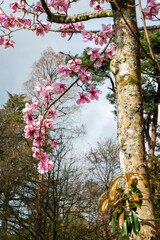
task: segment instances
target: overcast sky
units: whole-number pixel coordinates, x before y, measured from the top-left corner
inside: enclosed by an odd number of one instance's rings
[[[31,67],[34,61],[38,60],[42,52],[48,47],[52,47],[55,52],[61,51],[66,53],[77,54],[82,53],[83,49],[89,45],[82,42],[80,36],[74,35],[69,42],[66,37],[65,39],[61,38],[59,33],[50,33],[45,35],[45,37],[37,37],[35,33],[26,30],[22,30],[14,34],[14,41],[16,42],[14,48],[3,49],[1,46],[0,51],[0,70],[1,74],[0,81],[0,105],[4,104],[7,99],[7,91],[18,94],[24,92],[23,87],[23,83],[28,80],[31,71]],[[87,134],[81,141],[85,149],[88,144],[92,145],[101,138],[108,137],[116,137],[116,122],[114,121],[114,117],[111,111],[113,110],[113,106],[111,106],[105,98],[107,91],[108,82],[102,88],[103,93],[100,97],[99,101],[94,101],[90,104],[86,104],[82,107],[84,108],[79,117],[81,122],[82,123],[86,124]],[[89,0],[81,0],[77,3],[74,3],[72,10],[71,8],[70,14],[80,13],[85,11],[92,10],[89,6]],[[113,20],[105,19],[96,21],[96,19],[85,23],[87,29],[100,29],[102,21],[106,24]],[[13,2],[8,0],[4,3],[8,4],[8,2]]]

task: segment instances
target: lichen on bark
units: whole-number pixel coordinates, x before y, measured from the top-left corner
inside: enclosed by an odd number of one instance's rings
[[[116,66],[119,70],[116,75],[117,103],[117,121],[118,139],[120,155],[119,155],[122,172],[133,172],[142,175],[147,179],[147,174],[145,160],[145,155],[143,127],[142,104],[140,70],[140,58],[139,45],[136,39],[139,37],[136,20],[135,5],[135,1],[131,0],[121,1],[123,0],[117,0],[120,10],[115,5],[115,1],[111,1],[113,12],[115,33],[116,45],[116,54],[115,58]],[[150,196],[149,184],[146,188],[140,180],[139,182],[139,189],[143,192],[144,198],[149,200],[143,200],[143,205],[138,213],[140,218],[144,219],[148,219],[148,210],[150,213],[150,218],[154,219],[153,205],[149,198]],[[130,239],[141,240],[139,239],[149,240],[154,239],[155,223],[153,220],[152,226],[144,225],[137,236],[130,236]],[[127,26],[126,21],[127,22],[130,27]]]

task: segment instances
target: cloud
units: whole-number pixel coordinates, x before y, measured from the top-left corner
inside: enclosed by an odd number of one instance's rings
[[[47,34],[43,37],[37,37],[35,32],[24,30],[14,33],[14,37],[13,39],[16,43],[14,49],[12,48],[4,49],[1,47],[0,69],[1,73],[0,88],[0,105],[4,104],[7,100],[8,96],[7,91],[11,93],[23,93],[23,88],[22,84],[29,79],[29,75],[31,71],[31,67],[34,62],[39,59],[40,55],[47,47],[51,46],[55,52],[61,51],[66,53],[77,54],[82,53],[83,49],[90,45],[92,48],[94,43],[83,43],[81,39],[81,35],[74,35],[68,42],[68,38],[62,39],[59,33],[51,33]],[[89,143],[92,145],[101,137],[111,136],[115,133],[116,125],[115,121],[113,119],[113,115],[111,112],[112,108],[109,104],[105,98],[106,92],[105,90],[103,94],[98,101],[94,101],[87,105],[83,105],[83,110],[80,114],[79,118],[81,123],[86,123],[87,135],[81,138],[81,147]],[[69,14],[74,14],[81,13],[86,11],[93,10],[88,6],[90,2],[85,0],[81,0],[73,4],[73,8],[69,9]],[[98,19],[98,21],[95,19],[84,23],[87,29],[92,29],[96,30],[100,28],[103,21],[108,25],[109,19],[104,19]],[[55,24],[52,25],[57,29],[59,27]],[[101,88],[107,88],[107,85]]]

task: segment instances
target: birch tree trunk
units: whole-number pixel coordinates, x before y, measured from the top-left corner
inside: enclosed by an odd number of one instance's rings
[[[119,155],[120,161],[120,166],[123,173],[128,172],[132,172],[144,175],[148,181],[145,157],[143,126],[141,89],[140,74],[140,57],[138,40],[138,32],[135,9],[135,0],[118,0],[111,2],[112,6],[115,28],[116,48],[115,65],[115,69],[117,69],[116,76],[117,100],[117,110],[118,132]],[[139,239],[148,240],[155,239],[155,226],[153,206],[151,201],[149,201],[150,195],[149,183],[147,187],[139,180],[139,187],[143,194],[143,197],[149,200],[143,200],[143,205],[138,214],[139,218],[143,219],[142,223],[143,223],[141,230],[137,236],[131,236],[130,239],[141,240]],[[121,10],[117,8],[121,6]],[[127,26],[126,21],[127,22],[130,27]],[[150,219],[153,221],[146,221]],[[115,2],[119,5],[116,6]]]

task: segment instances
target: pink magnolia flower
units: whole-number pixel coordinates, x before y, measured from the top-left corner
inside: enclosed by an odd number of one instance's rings
[[[155,16],[159,13],[160,9],[160,2],[155,0],[147,0],[147,3],[146,8],[143,9],[144,18],[148,17],[149,20],[152,20],[153,16]]]
[[[50,101],[51,99],[51,95],[53,92],[53,86],[50,84],[49,83],[47,80],[43,80],[44,84],[44,86],[42,88],[43,96],[44,94],[42,102],[45,103]]]
[[[51,0],[49,4],[49,6],[53,7],[55,10],[59,11],[59,13],[61,13],[66,12],[69,7],[71,7],[71,5],[70,5],[68,0]]]
[[[62,74],[62,77],[66,77],[69,76],[69,75],[72,71],[68,66],[64,65],[59,65],[59,69],[58,67],[57,72]]]
[[[43,123],[46,128],[54,130],[53,129],[53,119],[44,119]]]
[[[75,28],[75,29],[80,31],[84,30],[85,27],[83,23],[82,22],[78,22],[73,24]]]
[[[59,82],[55,82],[53,85],[53,89],[54,93],[59,94],[63,93],[65,90],[67,86],[65,86],[67,85]]]
[[[28,124],[32,124],[34,122],[34,118],[33,118],[32,114],[25,114],[27,115],[23,115],[25,116],[23,117],[25,122]]]
[[[32,147],[32,151],[34,152],[33,157],[37,159],[40,159],[40,150],[41,148]]]
[[[100,54],[98,53],[100,49],[101,48],[92,48],[94,49],[89,49],[87,50],[87,54],[90,55],[90,60],[93,61],[97,59],[98,59],[97,64],[96,64],[99,68],[102,64],[102,61],[105,60],[105,55],[104,54]]]
[[[11,14],[8,16],[4,14],[2,15],[1,16],[1,20],[3,27],[8,28],[10,27],[13,28],[16,26],[16,22],[17,22],[12,14]]]
[[[47,173],[48,171],[52,169],[54,165],[53,161],[49,161],[49,160],[45,162],[40,162],[38,165],[38,172],[41,174]]]
[[[33,12],[36,12],[34,13],[39,12],[45,12],[42,6],[40,1],[39,1],[35,4],[33,3],[31,7],[33,8]]]
[[[29,114],[33,114],[33,105],[28,104],[30,103],[25,103],[25,107],[22,111],[24,115],[26,113]]]
[[[30,20],[32,19],[19,18],[21,17],[16,16],[14,20],[15,21],[15,25],[18,27],[24,27],[24,30],[26,26],[31,26],[32,21]]]
[[[12,2],[12,4],[11,2],[9,6],[11,10],[13,13],[16,13],[18,7],[18,3],[16,2]]]
[[[41,106],[41,102],[36,99],[37,98],[32,98],[32,103],[31,108],[34,109],[38,107],[39,106],[40,107]]]
[[[78,76],[80,80],[86,82],[84,83],[88,83],[88,81],[92,79],[91,73],[87,71],[86,72],[86,68],[81,68],[79,72],[79,75]]]
[[[35,139],[33,141],[33,145],[38,147],[43,145],[43,140],[40,138]]]
[[[39,132],[35,125],[33,124],[28,124],[30,125],[26,125],[24,130],[25,134],[25,137],[28,138],[33,139],[34,138],[38,138],[39,136]]]
[[[3,44],[4,48],[13,47],[14,47],[14,43],[16,43],[12,40],[10,41],[7,37],[5,40],[4,38],[4,43]]]
[[[81,67],[82,61],[79,59],[75,59],[75,61],[72,59],[73,60],[69,60],[67,64],[67,67],[71,70],[75,72],[79,72]]]
[[[101,67],[102,63],[103,60],[104,62],[105,58],[105,54],[101,54],[100,56],[99,54],[98,60],[96,64],[98,67]]]
[[[100,5],[100,4],[104,4],[104,0],[99,1],[101,0],[98,1],[96,0],[91,0],[90,2],[90,6],[95,8],[93,9],[96,10],[105,9],[104,7],[103,9]],[[105,1],[108,2],[108,0]]]
[[[51,27],[51,24],[50,23],[46,23],[44,22],[40,24],[34,24],[34,28],[36,28],[31,31],[36,31],[36,35],[39,36],[39,35],[44,36],[45,33],[48,33],[48,29],[52,28]]]
[[[74,31],[76,30],[74,29],[72,24],[61,24],[63,25],[58,28],[58,29],[66,32],[61,32],[61,36],[62,38],[66,37],[67,34],[69,35],[70,37],[71,33],[70,32],[66,33],[68,32],[66,31]]]
[[[115,55],[116,54],[115,45],[116,44],[112,43],[110,44],[110,48],[106,49],[107,54],[107,58],[108,56],[110,59],[114,59],[113,58]]]
[[[88,104],[90,101],[88,97],[89,97],[89,94],[87,93],[83,93],[85,94],[78,93],[80,98],[75,102],[78,104],[87,102]]]
[[[109,25],[102,24],[102,29],[98,34],[97,32],[97,37],[95,39],[95,44],[98,45],[96,44],[102,45],[107,43],[107,38],[111,38],[113,36],[114,32],[112,28],[112,24],[107,24]]]
[[[92,33],[88,33],[88,32],[84,30],[82,33],[83,38],[83,42],[86,42],[94,40],[93,39]]]
[[[55,112],[55,110],[54,110],[50,108],[49,108],[47,113],[47,117],[51,115],[52,119],[55,119],[57,116]]]
[[[49,143],[48,141],[48,146],[49,144],[53,147],[57,146],[57,144],[58,144],[56,139],[51,140]]]
[[[46,152],[44,152],[43,148],[40,148],[32,147],[32,151],[34,152],[33,155],[33,157],[39,160],[43,163],[47,162],[48,160],[48,156]]]
[[[43,148],[40,154],[40,161],[45,163],[46,162],[48,161],[48,156],[46,152],[44,152]]]
[[[35,88],[34,92],[35,91],[36,91],[38,95],[39,96],[42,91],[43,87],[42,86],[39,82],[36,82],[37,87],[36,85]]]
[[[87,50],[87,54],[90,55],[90,60],[93,61],[97,58],[99,57],[99,52],[100,48],[92,48],[94,49],[89,49]]]
[[[88,92],[90,95],[90,99],[92,100],[96,99],[97,101],[99,99],[98,95],[102,93],[102,91],[93,89],[93,85],[88,86],[90,87],[90,91]]]

